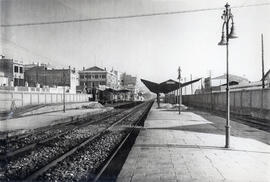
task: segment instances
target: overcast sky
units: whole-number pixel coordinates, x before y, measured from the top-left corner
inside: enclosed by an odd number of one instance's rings
[[[221,37],[221,29],[223,21],[221,17],[223,9],[217,10],[148,17],[93,21],[74,23],[12,27],[1,27],[1,53],[7,57],[22,60],[26,63],[35,61],[46,62],[62,67],[70,65],[77,68],[96,66],[113,68],[122,72],[127,72],[136,76],[158,82],[171,78],[177,79],[177,67],[181,65],[183,77],[190,79],[190,73],[194,78],[208,76],[210,69],[214,77],[225,73],[225,65],[226,56],[225,47],[217,45]],[[9,24],[79,19],[114,16],[120,16],[162,12],[224,7],[226,1],[218,0],[108,0],[15,0],[1,0],[1,24]],[[233,8],[232,12],[234,16],[235,26],[239,38],[231,40],[229,57],[230,63],[230,73],[241,76],[245,75],[251,81],[259,80],[261,76],[261,45],[260,34],[264,32],[265,54],[265,70],[270,69],[270,5],[240,8]],[[233,0],[229,2],[232,6],[243,6],[261,3],[270,3],[266,0]]]

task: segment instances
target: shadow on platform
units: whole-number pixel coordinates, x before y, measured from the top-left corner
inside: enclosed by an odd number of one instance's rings
[[[217,128],[215,124],[191,124],[193,125],[178,126],[160,127],[152,127],[146,128],[144,129],[162,130],[179,130],[183,131],[194,132],[210,134],[221,135],[225,135],[225,126],[224,124],[224,129]],[[255,130],[247,131],[248,132],[245,134],[241,133],[243,134],[239,135],[236,130],[235,134],[232,127],[231,136],[237,137],[248,138],[253,139],[259,141],[268,145],[270,145],[270,141],[268,136],[263,137],[259,138],[259,137],[255,135],[251,135],[250,133],[252,133],[256,132]]]

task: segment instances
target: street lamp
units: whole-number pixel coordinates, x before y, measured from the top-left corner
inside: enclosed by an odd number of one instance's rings
[[[229,43],[229,39],[237,38],[236,34],[235,36],[234,28],[233,15],[232,16],[230,5],[227,3],[225,6],[225,11],[224,9],[223,14],[221,17],[224,21],[223,25],[222,26],[222,32],[221,41],[217,44],[221,46],[226,45],[226,106],[227,110],[226,123],[225,130],[226,128],[226,141],[225,148],[230,148],[230,124],[230,101],[229,82],[229,63],[228,59],[229,53],[228,47]],[[231,20],[231,29],[229,33],[229,24]],[[224,28],[226,32],[226,37],[224,33],[224,32]]]

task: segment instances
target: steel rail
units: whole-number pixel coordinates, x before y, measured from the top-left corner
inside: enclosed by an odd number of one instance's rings
[[[75,124],[81,120],[87,119],[87,118],[95,116],[106,113],[107,112],[111,112],[109,111],[105,111],[104,113],[100,112],[102,113],[95,113],[92,115],[87,115],[83,118],[76,118],[76,120],[74,120],[74,116],[71,121],[63,123],[61,123],[54,125],[53,124],[53,129],[57,129],[62,127],[66,125],[73,124]],[[40,128],[34,129],[36,131],[35,134],[41,133],[45,131],[47,131],[52,127],[51,125],[49,126],[45,126]],[[21,134],[9,137],[10,138],[20,139],[28,136],[29,135],[34,134],[32,133],[24,133],[26,134]],[[39,114],[32,114],[35,115],[41,115]],[[45,112],[42,114],[46,113],[48,112]],[[58,112],[57,110],[56,112]],[[24,117],[23,115],[22,117]]]
[[[231,113],[231,119],[234,123],[235,122],[247,125],[252,125],[254,127],[264,131],[267,130],[269,130],[270,132],[270,124],[263,120],[257,120],[253,118],[249,118],[251,117],[246,115],[242,115],[242,116],[237,114]],[[222,111],[211,111],[204,109],[193,107],[195,108],[195,112],[198,111],[200,111],[212,114],[213,115],[223,118],[225,118],[224,112]]]
[[[37,170],[27,177],[26,176],[25,181],[33,181],[39,176],[54,166],[59,162],[63,160],[67,157],[71,155],[79,149],[81,148],[92,141],[100,136],[102,136],[105,132],[109,130],[117,124],[121,122],[132,115],[133,114],[137,112],[144,103],[140,104],[131,109],[129,113],[123,116],[123,117],[101,131],[92,136],[66,152],[59,157],[51,161],[41,168]]]
[[[34,148],[35,147],[39,144],[43,144],[43,143],[47,142],[56,138],[64,135],[71,131],[87,126],[92,124],[93,123],[102,121],[102,120],[110,118],[111,116],[115,114],[115,113],[110,113],[109,115],[99,119],[93,120],[89,122],[84,123],[78,126],[70,126],[60,133],[52,136],[45,139],[36,141],[37,142],[32,143],[20,148],[10,152],[7,152],[6,157],[10,158],[16,155]],[[66,123],[62,125],[62,124],[56,128],[54,128],[55,130],[67,125],[71,124],[75,124],[79,122],[77,119],[75,122],[73,121]],[[51,129],[49,126],[48,129],[43,131],[43,130],[36,133],[34,134],[38,134],[42,132],[47,131]],[[116,115],[121,114],[116,112]],[[28,135],[30,135],[29,133]],[[1,155],[0,157],[1,159]]]
[[[231,112],[231,117],[232,121],[244,124],[252,124],[257,126],[255,127],[266,127],[266,129],[270,129],[270,124],[266,122],[265,122],[262,120],[256,120],[252,118],[251,118],[248,116],[243,116],[232,113]],[[224,118],[224,114],[223,112],[215,111],[212,113],[214,114],[223,118]]]
[[[138,129],[137,124],[138,126],[138,122],[139,124],[143,118],[148,113],[152,106],[153,102],[150,102],[149,104],[143,113],[133,126],[130,131],[126,136],[121,142],[118,146],[117,148],[111,156],[104,165],[95,177],[93,181],[93,182],[97,182],[100,178],[111,162],[118,153],[122,147],[126,142],[127,140],[130,136],[135,130],[136,129]],[[141,129],[140,127],[139,129]]]

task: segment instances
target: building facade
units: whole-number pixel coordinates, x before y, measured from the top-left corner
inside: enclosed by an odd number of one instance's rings
[[[54,69],[54,67],[49,63],[43,63],[37,62],[33,62],[29,64],[24,64],[24,70],[26,71],[34,67],[46,67],[48,69]]]
[[[50,69],[45,66],[47,65],[42,65],[44,66],[38,66],[30,68],[29,69],[25,71],[25,80],[30,87],[57,87],[62,86],[68,87],[68,92],[72,93],[76,93],[76,88],[78,81],[78,77],[75,69],[67,68],[69,69]]]
[[[137,78],[131,75],[124,73],[123,72],[120,76],[120,85],[121,89],[124,89],[129,90],[129,94],[127,96],[128,98],[126,99],[131,100],[135,100],[135,98],[137,95],[137,88],[136,90],[137,82]]]
[[[126,88],[128,87],[133,88],[135,87],[137,82],[137,78],[131,75],[124,73],[122,73],[120,77],[121,83],[121,87]]]
[[[201,93],[214,92],[224,91],[226,88],[226,74],[219,76],[214,78],[208,77],[204,79],[204,84],[203,89],[197,89],[195,93],[197,94]],[[242,85],[246,85],[250,83],[250,81],[246,78],[240,76],[229,74],[229,84],[230,88],[235,87],[241,86]]]
[[[265,84],[266,87],[270,87],[270,69],[264,74],[264,79],[263,77]],[[262,81],[262,80],[261,79],[261,81]]]
[[[3,86],[24,86],[24,68],[23,63],[24,62],[11,59],[8,59],[3,56],[1,56],[0,63],[0,85]]]
[[[105,69],[100,68],[96,66],[85,69],[81,70],[83,71],[79,71],[79,90],[85,90],[89,93],[92,94],[97,90],[102,87],[112,88],[113,89],[117,89],[118,87],[118,81],[117,76],[118,78],[118,72],[114,71],[115,70],[109,71],[108,71]]]

